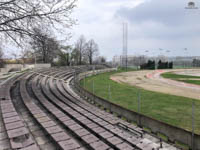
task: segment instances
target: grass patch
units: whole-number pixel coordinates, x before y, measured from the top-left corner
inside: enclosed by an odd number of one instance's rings
[[[135,125],[135,126],[139,125],[137,123],[132,121],[131,124]]]
[[[157,133],[159,134],[157,136],[163,140],[161,141],[166,141],[167,142],[168,141],[168,137],[161,133]]]
[[[143,130],[147,132],[147,133],[151,133],[151,129],[147,128],[148,127],[143,127]]]
[[[192,84],[200,85],[200,80],[177,80],[179,81]]]
[[[126,121],[128,120],[124,117],[120,118],[125,121]]]
[[[93,91],[93,87],[92,84],[94,80],[94,93],[98,96],[101,97],[130,110],[138,111],[138,93],[140,90],[141,96],[141,113],[145,115],[161,121],[190,131],[192,130],[192,103],[193,99],[165,94],[162,93],[149,91],[125,84],[124,83],[120,84],[114,81],[110,80],[110,76],[116,73],[123,72],[122,70],[116,71],[97,75],[86,78],[86,89],[91,92]],[[200,100],[194,100],[196,109],[195,116],[196,116],[195,121],[195,132],[198,133],[200,132],[200,116],[200,104]],[[109,100],[109,86],[110,85],[111,97]],[[81,85],[83,86],[83,81],[81,81]]]
[[[192,79],[190,78],[196,79],[200,79],[200,77],[196,76],[186,75],[182,75],[176,74],[172,72],[167,72],[160,75],[162,76],[162,77],[176,80],[177,79],[181,79],[179,78],[185,79],[183,78],[187,79],[189,78]]]
[[[188,145],[183,144],[177,141],[174,143],[180,148],[184,150],[189,150],[190,149]]]
[[[194,79],[200,79],[200,77],[198,76],[184,75],[179,75],[172,72],[169,72],[161,74],[162,77],[174,80],[183,82],[193,84],[200,85],[200,80],[191,80]]]
[[[118,72],[124,72],[128,71],[127,72],[139,70],[135,67],[127,67],[127,69],[124,67],[118,67]]]

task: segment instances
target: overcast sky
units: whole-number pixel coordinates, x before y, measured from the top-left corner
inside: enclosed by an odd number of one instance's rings
[[[88,40],[92,38],[98,43],[101,55],[106,56],[110,60],[113,56],[122,54],[122,23],[127,21],[129,30],[128,39],[128,54],[133,55],[146,54],[150,55],[167,54],[171,56],[173,55],[200,55],[200,9],[196,10],[189,10],[185,9],[189,0],[119,0],[79,0],[78,5],[74,12],[73,16],[78,20],[78,25],[74,26],[72,33],[73,37],[70,42],[73,43],[82,33]],[[184,48],[188,48],[187,54],[183,50]],[[200,3],[196,2],[197,7],[200,7]],[[165,49],[159,52],[159,48]],[[150,53],[144,53],[147,49]],[[166,53],[166,50],[170,50],[170,53]]]

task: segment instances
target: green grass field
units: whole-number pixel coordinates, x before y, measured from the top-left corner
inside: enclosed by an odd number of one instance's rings
[[[200,80],[177,80],[179,81],[192,84],[200,85]]]
[[[183,75],[174,74],[173,72],[168,72],[160,75],[162,76],[162,77],[174,80],[183,82],[193,84],[200,85],[200,81],[200,77],[197,76]],[[197,80],[198,78],[199,80]]]
[[[116,73],[122,72],[121,70],[116,72],[106,73],[86,78],[85,83],[85,88],[90,91],[93,91],[92,84],[94,81],[94,92],[96,95],[108,100],[116,104],[118,104],[124,107],[134,111],[138,111],[138,93],[141,92],[141,113],[145,115],[172,125],[180,127],[185,129],[191,131],[192,127],[192,103],[193,99],[182,97],[164,94],[157,92],[153,92],[145,90],[125,84],[120,84],[111,80],[110,81],[110,76]],[[196,109],[195,114],[195,132],[198,133],[200,132],[200,100],[194,100]],[[111,99],[108,94],[109,84],[111,88]],[[80,85],[84,86],[84,81],[82,80]]]

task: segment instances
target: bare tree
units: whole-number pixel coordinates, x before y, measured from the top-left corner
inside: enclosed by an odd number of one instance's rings
[[[4,67],[3,66],[3,57],[4,53],[2,48],[0,46],[0,68]]]
[[[20,56],[18,55],[20,54],[15,51],[14,50],[11,54],[11,55],[14,59],[15,60],[11,63],[15,63],[19,64],[20,63],[19,58]]]
[[[61,49],[60,49],[58,54],[59,58],[59,65],[64,66],[69,66],[71,63],[71,59],[72,47],[70,46],[62,46]]]
[[[102,56],[100,56],[96,58],[93,62],[95,64],[105,64],[106,62],[106,57]]]
[[[82,65],[83,57],[85,56],[86,48],[86,40],[84,36],[82,34],[75,44],[75,47],[74,52],[78,59],[78,64],[81,65]]]
[[[16,54],[18,53],[14,52],[10,54],[15,58],[13,59],[17,60],[18,55]]]
[[[35,57],[33,51],[32,51],[28,49],[22,49],[19,56],[20,56],[20,57],[24,66],[25,63],[33,63],[35,59]]]
[[[0,46],[0,59],[2,59],[4,54],[3,51],[3,50]]]
[[[106,57],[102,56],[98,57],[100,58],[100,63],[106,63]]]
[[[92,38],[91,40],[87,42],[86,47],[86,54],[88,58],[90,66],[93,62],[94,56],[97,56],[98,54],[99,49],[98,48],[98,44],[96,43],[95,42]]]
[[[55,55],[56,57],[60,48],[58,41],[53,37],[51,37],[50,33],[47,32],[49,31],[45,31],[41,29],[37,28],[34,29],[34,35],[36,35],[32,37],[30,44],[35,51],[35,54],[40,55],[42,58],[42,62],[45,63],[51,63],[55,57]]]
[[[33,29],[36,27],[40,26],[42,24],[48,25],[49,27],[53,27],[57,28],[60,27],[56,24],[61,24],[65,26],[65,27],[69,27],[73,25],[75,22],[70,16],[77,0],[1,0],[0,3],[0,36],[4,36],[8,37],[13,40],[17,43],[19,44],[19,39],[24,38],[24,37],[33,35],[34,33]]]

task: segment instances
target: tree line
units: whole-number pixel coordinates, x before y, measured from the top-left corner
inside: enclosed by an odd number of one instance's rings
[[[3,58],[4,52],[3,54],[3,50],[0,46],[0,68],[2,68],[4,63],[3,62]]]
[[[90,65],[95,63],[96,64],[104,63],[106,62],[106,58],[102,56],[99,56],[99,49],[98,44],[93,40],[95,39],[91,39],[87,41],[84,35],[81,35],[77,40],[74,45],[72,45],[62,44],[62,41],[57,40],[52,31],[47,28],[42,28],[44,27],[40,28],[35,28],[33,29],[34,33],[34,36],[29,37],[26,41],[27,41],[26,48],[22,49],[21,53],[20,54],[20,58],[21,59],[15,62],[18,63],[50,63],[53,65],[59,66],[80,65],[90,64]],[[0,53],[0,64],[4,63],[3,62],[1,58],[3,57],[3,52],[1,48]],[[17,60],[17,55],[13,54],[16,60]]]
[[[200,67],[200,60],[198,59],[193,59],[192,63],[193,67]]]
[[[157,69],[173,69],[173,62],[163,62],[160,60],[159,59]],[[140,68],[143,69],[148,69],[152,70],[156,69],[156,62],[151,60],[148,60],[148,62],[141,65]]]
[[[88,42],[83,34],[77,40],[74,45],[62,45],[55,37],[51,37],[52,34],[44,33],[41,29],[37,29],[35,34],[36,36],[31,39],[30,44],[33,51],[34,49],[34,53],[36,56],[37,62],[46,63],[51,63],[55,65],[63,66],[76,65],[81,65],[90,64],[90,65],[94,63],[94,59],[97,60],[101,58],[101,63],[105,62],[105,58],[101,57],[97,57],[99,56],[99,51],[98,44],[92,39],[91,38]]]
[[[63,66],[68,65],[81,65],[90,64],[90,65],[94,64],[105,63],[106,62],[106,58],[102,56],[99,56],[99,51],[98,44],[92,39],[91,38],[88,42],[86,39],[83,35],[81,35],[73,46],[61,46],[61,48],[59,51],[58,56],[58,60],[57,65]]]

